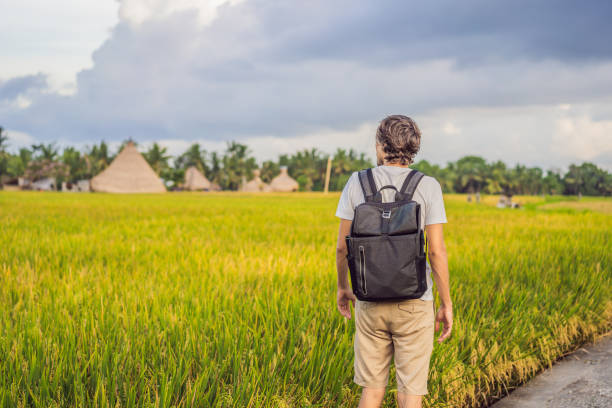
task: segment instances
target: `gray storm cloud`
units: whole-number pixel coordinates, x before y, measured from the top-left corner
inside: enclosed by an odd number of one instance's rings
[[[604,40],[612,36],[612,29],[605,19],[612,9],[607,2],[404,2],[315,1],[291,3],[250,0],[238,3],[183,1],[178,3],[136,0],[122,2],[120,14],[122,17],[108,39],[93,55],[94,67],[79,73],[75,95],[39,93],[30,96],[31,104],[25,108],[10,103],[0,107],[6,127],[30,134],[40,140],[93,141],[132,138],[145,140],[248,140],[253,138],[294,138],[329,130],[341,132],[374,121],[389,113],[402,112],[429,118],[433,112],[464,108],[466,116],[481,107],[500,109],[500,115],[511,114],[514,107],[564,104],[599,106],[599,112],[610,106],[609,94],[612,90],[612,51]],[[555,122],[531,129],[560,133]],[[464,151],[478,153],[479,146],[467,139]],[[11,84],[4,93],[15,96],[15,88],[26,85]],[[608,115],[602,118],[606,130]]]

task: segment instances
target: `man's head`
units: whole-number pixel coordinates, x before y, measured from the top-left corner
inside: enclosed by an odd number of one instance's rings
[[[408,117],[403,115],[391,115],[382,120],[379,125],[376,134],[376,146],[377,164],[395,164],[408,165],[413,163],[413,160],[420,147],[421,133],[415,121]]]

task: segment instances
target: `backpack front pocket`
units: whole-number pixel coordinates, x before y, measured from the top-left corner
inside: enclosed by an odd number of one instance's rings
[[[419,262],[420,238],[419,233],[396,236],[355,237],[350,238],[350,252],[356,257],[352,266],[356,269],[351,275],[353,287],[357,296],[370,299],[385,299],[415,297],[421,297],[424,280],[424,272],[420,272],[421,263]]]
[[[365,249],[363,245],[359,245],[359,270],[361,282],[361,286],[363,294],[367,295],[366,272],[366,268]]]

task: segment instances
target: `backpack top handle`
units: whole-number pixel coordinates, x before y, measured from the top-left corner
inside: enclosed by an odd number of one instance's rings
[[[373,176],[372,169],[368,168],[359,171],[358,174],[360,183],[364,196],[366,202],[382,202],[382,197],[381,190],[392,187],[395,189],[395,186],[384,186],[380,189],[377,189]],[[402,186],[398,192],[396,188],[395,201],[411,200],[418,184],[424,175],[423,173],[415,169],[413,169],[406,177]]]
[[[403,196],[397,189],[394,185],[386,185],[382,187],[381,187],[376,193],[373,199],[374,202],[382,203],[382,190],[387,189],[392,189],[396,191],[395,196],[395,201],[401,201],[403,200]]]

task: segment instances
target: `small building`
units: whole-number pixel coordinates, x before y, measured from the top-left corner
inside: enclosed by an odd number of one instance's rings
[[[191,166],[186,170],[185,174],[184,189],[192,191],[207,191],[211,190],[211,183],[195,166]]]
[[[280,192],[294,192],[299,189],[299,185],[296,180],[290,177],[288,173],[287,166],[280,166],[280,174],[271,181],[270,186],[271,191]]]
[[[62,182],[61,189],[62,192],[88,192],[90,191],[89,180],[79,180],[76,182]]]
[[[253,171],[254,175],[254,178],[248,182],[245,183],[241,186],[240,191],[249,192],[267,192],[272,190],[269,185],[261,180],[260,175],[260,170],[257,169]]]
[[[78,180],[75,185],[76,185],[77,190],[80,192],[90,192],[91,190],[90,184],[90,180],[84,179],[80,180]]]
[[[114,193],[160,193],[168,191],[160,178],[150,166],[136,147],[133,142],[128,142],[123,149],[106,169],[92,179],[90,185],[92,191]]]
[[[22,177],[6,177],[2,179],[2,185],[0,188],[5,190],[8,191],[17,191],[22,189],[22,185],[26,182],[25,181]]]
[[[35,181],[32,181],[29,185],[32,190],[41,191],[52,191],[56,190],[56,179],[54,178],[49,177],[45,178],[39,179]]]
[[[210,182],[210,187],[209,191],[221,191],[222,189],[220,185],[213,181]]]

